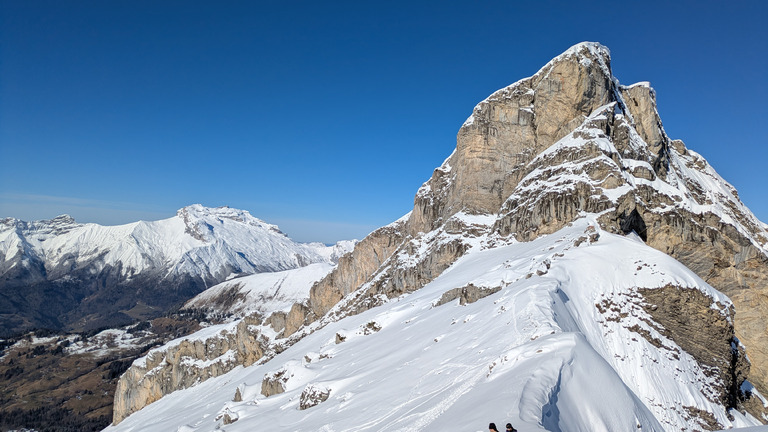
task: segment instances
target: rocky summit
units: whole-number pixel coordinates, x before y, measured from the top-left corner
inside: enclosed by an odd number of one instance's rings
[[[502,412],[531,430],[715,430],[767,422],[768,347],[768,228],[743,205],[734,189],[698,154],[667,136],[657,111],[654,91],[647,82],[624,86],[612,75],[609,49],[597,43],[581,43],[570,48],[531,76],[495,92],[478,104],[458,132],[456,149],[416,193],[413,211],[362,239],[324,278],[306,288],[306,297],[273,313],[254,312],[220,329],[210,329],[153,351],[136,362],[120,380],[112,430],[199,430],[225,425],[233,431],[311,423],[314,429],[401,430],[469,428],[478,421],[466,413],[481,411],[485,419]]]
[[[456,150],[419,191],[407,228],[410,237],[435,229],[458,212],[496,215],[493,231],[525,241],[556,231],[586,212],[598,214],[601,226],[610,232],[623,233],[635,232],[649,245],[676,258],[734,301],[736,334],[747,347],[754,381],[764,390],[768,390],[768,329],[764,321],[768,313],[768,231],[740,201],[737,192],[699,155],[666,135],[657,111],[655,93],[647,82],[623,87],[611,74],[609,49],[594,43],[576,45],[541,69],[537,74],[500,90],[478,105],[458,133]]]
[[[309,321],[327,312],[338,300],[381,271],[386,259],[403,253],[413,255],[415,241],[431,249],[431,253],[416,255],[414,270],[403,271],[392,259],[387,267],[392,274],[382,291],[389,295],[415,290],[441,273],[467,248],[459,242],[444,244],[432,241],[431,233],[473,229],[463,214],[493,219],[489,233],[525,242],[556,231],[588,213],[597,214],[602,229],[615,233],[637,233],[647,244],[677,259],[732,299],[736,308],[735,325],[737,336],[747,347],[753,381],[768,394],[768,264],[768,226],[757,219],[739,199],[737,191],[717,174],[703,157],[667,136],[657,110],[654,90],[645,82],[623,87],[612,74],[609,49],[597,43],[582,43],[572,47],[533,75],[496,92],[478,104],[458,132],[456,149],[416,193],[413,211],[406,218],[367,237],[334,273],[313,289],[307,316]]]

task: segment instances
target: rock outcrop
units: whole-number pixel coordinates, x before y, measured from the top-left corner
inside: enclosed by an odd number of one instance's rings
[[[331,392],[329,388],[315,384],[309,384],[304,389],[300,397],[300,409],[303,410],[313,407],[325,401],[329,398]]]
[[[162,347],[151,350],[148,355],[138,360],[120,377],[115,394],[113,423],[117,424],[132,413],[176,390],[190,387],[204,380],[224,374],[237,366],[248,366],[261,359],[269,345],[267,338],[260,334],[256,328],[262,321],[256,316],[243,318],[235,325],[217,326],[203,330],[203,334],[198,333],[196,338],[181,338]]]
[[[729,319],[724,319],[721,313],[712,307],[712,300],[697,290],[668,285],[660,289],[637,289],[643,300],[642,307],[659,326],[658,331],[673,341],[684,350],[695,358],[708,375],[717,377],[720,387],[717,394],[721,398],[720,402],[726,407],[737,407],[741,383],[746,379],[749,372],[749,364],[743,352],[744,348],[735,337],[733,322],[733,309],[730,309]]]

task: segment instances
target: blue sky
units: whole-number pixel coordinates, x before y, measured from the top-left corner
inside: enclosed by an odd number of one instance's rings
[[[416,190],[455,147],[455,134],[476,103],[498,89],[536,72],[546,62],[579,41],[598,41],[611,48],[614,73],[623,84],[649,80],[657,92],[659,110],[667,132],[707,158],[761,220],[768,221],[768,147],[767,108],[768,9],[763,2],[604,2],[284,1],[76,1],[0,1],[0,216],[36,220],[67,213],[82,222],[114,224],[171,217],[178,208],[194,203],[241,208],[279,227],[297,241],[331,241],[362,236],[410,211]]]

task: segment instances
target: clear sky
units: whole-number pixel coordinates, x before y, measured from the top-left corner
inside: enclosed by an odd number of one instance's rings
[[[530,75],[571,45],[586,40],[600,42],[611,48],[614,74],[624,84],[648,80],[656,90],[659,110],[667,133],[706,157],[762,221],[768,221],[768,109],[768,1],[667,1],[587,2],[565,1],[170,1],[47,1],[0,0],[0,216],[34,221],[66,213],[81,221],[108,225],[171,217],[178,208],[194,203],[241,208],[279,227],[295,240],[332,242],[344,238],[359,238],[410,211],[416,190],[453,150],[457,131],[477,103],[497,89]]]

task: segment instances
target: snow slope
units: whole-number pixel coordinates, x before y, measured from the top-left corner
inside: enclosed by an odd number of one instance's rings
[[[649,316],[627,299],[637,295],[637,288],[660,288],[671,285],[700,291],[712,300],[712,309],[727,319],[730,301],[677,261],[645,245],[641,240],[602,232],[591,216],[535,241],[484,249],[487,239],[477,239],[473,248],[435,280],[418,291],[390,300],[382,306],[333,322],[311,324],[315,331],[267,361],[233,371],[169,395],[139,411],[106,431],[210,431],[218,429],[234,432],[260,430],[323,431],[358,431],[485,430],[489,421],[501,425],[509,422],[522,431],[624,431],[701,430],[702,426],[685,407],[695,407],[707,412],[725,428],[760,425],[756,419],[726,409],[710,395],[713,377],[707,376],[695,360],[649,324]],[[468,285],[494,294],[464,305],[443,295]],[[282,376],[285,392],[266,397],[260,394],[264,376]],[[605,299],[619,305],[620,320],[597,307]],[[648,332],[662,346],[656,346],[629,327]],[[325,393],[328,399],[306,409],[299,407],[317,403]],[[243,401],[232,401],[238,390]]]

